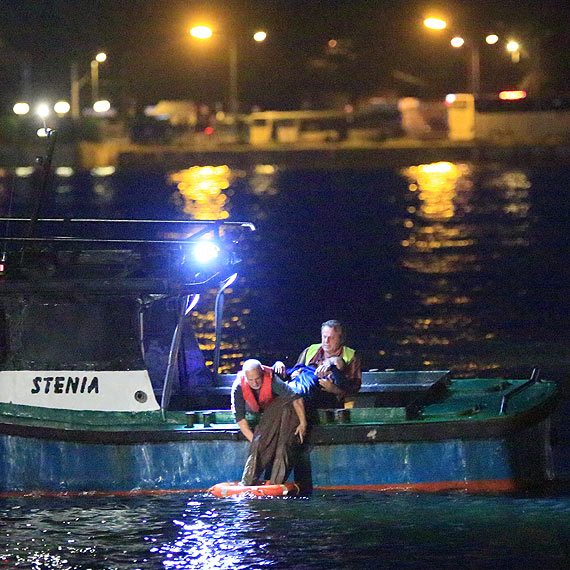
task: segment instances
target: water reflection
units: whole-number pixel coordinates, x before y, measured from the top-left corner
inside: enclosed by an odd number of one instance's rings
[[[227,165],[221,166],[207,166],[203,167],[197,166],[170,174],[170,180],[177,184],[177,188],[184,200],[183,211],[193,219],[200,220],[208,220],[225,219],[229,217],[229,212],[227,206],[228,198],[223,191],[228,189],[232,180],[231,171]]]
[[[197,569],[210,570],[223,568],[229,570],[237,568],[250,568],[252,563],[257,561],[264,566],[272,564],[265,555],[261,558],[264,546],[251,536],[257,521],[257,513],[247,508],[247,501],[235,501],[230,509],[232,517],[228,517],[228,512],[220,512],[214,507],[204,511],[204,503],[191,501],[180,519],[175,519],[171,522],[179,528],[176,538],[159,546],[151,546],[150,553],[160,553],[164,557],[163,564],[165,568],[178,569]],[[153,537],[144,537],[148,541],[152,541]]]
[[[500,355],[493,348],[493,341],[504,340],[500,325],[506,319],[503,295],[505,285],[502,264],[516,264],[518,248],[529,246],[530,182],[526,173],[516,170],[494,172],[476,169],[472,165],[441,162],[409,167],[402,172],[408,182],[406,215],[402,222],[406,234],[401,242],[404,252],[400,263],[406,271],[412,303],[399,326],[394,327],[403,356],[419,351],[424,365],[438,367],[449,362],[451,352],[457,356],[455,371],[467,373],[474,370],[499,368],[501,364],[496,360]],[[490,349],[480,361],[471,360],[467,355],[474,344]],[[520,291],[510,289],[510,294],[524,293],[524,287],[519,286]]]

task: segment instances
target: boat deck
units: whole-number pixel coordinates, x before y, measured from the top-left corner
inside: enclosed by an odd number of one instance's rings
[[[388,382],[388,390],[383,389],[384,383],[367,383],[363,396],[372,395],[377,403],[387,393],[390,400],[396,392],[401,400],[407,400],[407,405],[359,406],[357,397],[350,408],[315,410],[308,441],[322,444],[346,441],[441,439],[460,437],[478,438],[502,435],[520,427],[521,422],[537,423],[551,412],[557,401],[557,388],[555,383],[546,381],[492,379],[449,379],[446,373],[431,374],[430,381],[414,372],[424,386],[422,390],[417,389],[419,381],[411,384],[413,397],[406,391],[395,391],[393,384]],[[63,410],[0,403],[0,425],[3,433],[52,439],[122,443],[189,440],[243,439],[230,409],[218,409],[183,411],[114,412]],[[247,419],[254,425],[258,417],[250,413]],[[373,373],[368,379],[378,380],[378,375],[395,373]],[[374,428],[374,437],[370,435],[370,428]],[[400,389],[405,382],[399,381]]]

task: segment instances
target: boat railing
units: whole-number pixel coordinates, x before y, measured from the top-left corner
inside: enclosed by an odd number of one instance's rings
[[[535,367],[532,372],[529,380],[506,393],[502,397],[499,411],[499,415],[506,414],[508,405],[512,398],[518,394],[526,390],[535,384],[539,380],[540,374],[540,368]]]
[[[58,291],[80,286],[81,289],[111,291],[117,288],[127,291],[138,290],[142,292],[162,294],[166,293],[183,294],[202,286],[225,279],[234,272],[234,267],[240,260],[240,242],[244,232],[256,231],[254,224],[246,221],[146,219],[60,218],[30,218],[0,217],[0,222],[5,224],[0,241],[3,247],[0,274],[3,290],[18,288]]]

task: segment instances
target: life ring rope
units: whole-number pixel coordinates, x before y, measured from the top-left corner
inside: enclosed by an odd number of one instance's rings
[[[271,484],[267,483],[260,485],[245,486],[238,482],[222,482],[214,485],[208,489],[209,493],[217,497],[223,498],[243,494],[259,497],[268,496],[291,496],[299,494],[300,490],[299,485],[295,483]]]

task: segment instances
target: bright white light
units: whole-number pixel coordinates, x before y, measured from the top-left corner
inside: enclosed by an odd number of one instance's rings
[[[266,39],[267,35],[266,32],[262,31],[258,31],[253,35],[253,39],[257,42],[262,42]]]
[[[457,36],[453,38],[452,38],[450,42],[453,47],[458,48],[463,46],[465,42],[464,39],[458,36]]]
[[[36,114],[41,118],[45,118],[49,116],[50,114],[50,110],[49,105],[45,103],[40,103],[36,108]]]
[[[28,177],[32,175],[35,169],[31,166],[26,166],[24,167],[17,167],[15,170],[15,175],[18,177],[24,178]]]
[[[18,102],[20,103],[16,103],[13,107],[13,112],[17,115],[24,115],[28,113],[30,109],[30,107],[28,103],[22,102]]]
[[[91,170],[91,175],[97,177],[104,177],[113,175],[117,169],[113,166],[98,166],[100,167],[96,167]]]
[[[100,113],[104,113],[110,110],[111,106],[110,102],[107,100],[99,100],[101,101],[97,101],[93,104],[93,108],[95,112]]]
[[[91,176],[100,176],[98,177],[110,176],[114,174],[116,169],[114,166],[95,166],[97,167],[91,169]]]
[[[49,136],[50,129],[42,127],[43,128],[39,128],[36,132],[36,135],[39,137],[44,138]]]
[[[499,37],[495,34],[489,34],[486,38],[486,43],[492,45],[497,43],[499,39]]]
[[[507,51],[512,52],[520,51],[519,50],[520,46],[519,43],[513,40],[512,40],[508,42],[506,46]]]
[[[456,100],[456,95],[454,94],[447,94],[445,98],[445,102],[448,106],[449,105],[453,104]]]
[[[74,173],[74,168],[65,166],[61,166],[56,168],[56,175],[63,178],[67,178],[71,177]]]
[[[69,112],[70,110],[70,104],[66,101],[58,101],[54,106],[54,111],[58,114],[65,114]]]
[[[194,246],[193,251],[193,257],[198,263],[205,264],[217,258],[219,253],[219,247],[215,243],[208,241],[202,241]]]
[[[446,28],[447,27],[447,23],[443,20],[438,18],[426,18],[428,19],[424,20],[424,25],[428,28],[436,30],[441,30]]]
[[[198,39],[207,39],[212,37],[213,33],[212,29],[207,26],[202,25],[194,27],[190,30],[190,34],[194,37]]]
[[[102,52],[100,52],[95,56],[95,60],[100,63],[106,61],[107,57],[106,53]]]

